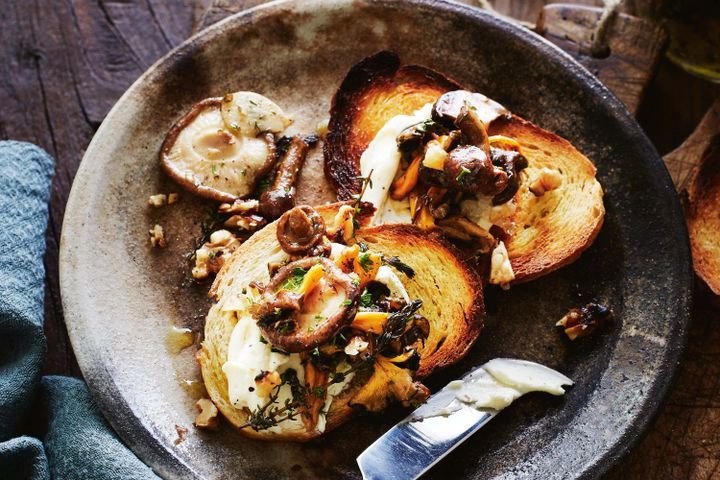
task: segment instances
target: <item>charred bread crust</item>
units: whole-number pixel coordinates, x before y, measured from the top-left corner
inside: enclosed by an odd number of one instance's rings
[[[475,270],[461,258],[459,252],[438,232],[425,232],[412,225],[382,225],[361,230],[357,234],[358,240],[367,243],[373,251],[399,256],[402,261],[414,269],[416,273],[412,279],[399,274],[411,298],[422,298],[424,302],[422,312],[431,323],[431,333],[425,343],[425,352],[421,350],[421,362],[415,378],[420,379],[441,368],[457,361],[464,356],[477,338],[482,328],[482,316],[484,312],[482,283]],[[276,223],[272,223],[256,233],[236,251],[219,272],[210,293],[221,301],[212,306],[205,325],[205,339],[196,355],[208,393],[228,422],[237,428],[247,420],[244,412],[233,407],[227,395],[228,387],[222,367],[226,360],[230,337],[237,320],[234,312],[222,312],[221,305],[223,296],[232,294],[235,277],[241,272],[249,278],[264,280],[268,270],[263,262],[258,265],[257,258],[265,256],[277,243],[275,231]],[[277,433],[266,431],[257,432],[249,428],[240,429],[241,434],[264,440],[308,441],[337,427],[357,414],[358,410],[350,406],[350,401],[366,379],[360,376],[353,379],[348,387],[334,399],[326,419],[326,427],[324,433],[299,431]],[[348,202],[341,202],[316,208],[327,221],[331,222],[338,208]],[[453,304],[446,303],[449,291],[453,292]]]
[[[506,245],[516,279],[514,283],[527,282],[574,262],[593,242],[601,229],[604,219],[603,191],[595,177],[597,168],[568,141],[553,133],[545,130],[513,114],[510,118],[499,118],[489,125],[489,135],[505,135],[518,141],[529,165],[522,173],[525,180],[515,197],[518,207],[513,218],[516,230]],[[562,170],[563,184],[557,189],[538,197],[529,191],[530,180],[544,167]]]
[[[360,157],[379,129],[392,117],[402,113],[411,113],[446,92],[460,88],[457,84],[438,73],[424,67],[412,66],[401,66],[399,57],[393,52],[383,51],[363,60],[351,68],[332,100],[327,136],[324,145],[324,166],[325,176],[336,191],[340,200],[348,200],[361,189],[358,178]]]
[[[699,167],[694,175],[688,191],[688,202],[686,214],[694,267],[697,274],[708,286],[715,295],[720,295],[720,239],[717,234],[720,230],[720,135],[716,135],[712,140],[703,155]]]
[[[488,125],[489,134],[513,137],[521,143],[523,155],[529,160],[529,167],[521,173],[524,182],[513,200],[519,204],[513,219],[516,229],[506,245],[515,276],[514,284],[529,281],[573,262],[589,247],[599,232],[604,219],[603,192],[595,177],[596,171],[592,163],[566,140],[512,114],[508,117],[500,117]],[[400,67],[398,56],[390,52],[382,52],[364,60],[350,70],[335,96],[332,107],[327,140],[325,144],[325,174],[342,199],[358,192],[359,158],[378,130],[392,117],[399,114],[409,114],[447,91],[462,88],[454,82],[433,71],[420,66]],[[537,197],[529,191],[528,185],[543,167],[562,170],[563,184],[560,188]],[[399,101],[384,109],[366,108],[394,99],[397,92],[402,92],[403,103]],[[560,202],[564,198],[571,201]]]

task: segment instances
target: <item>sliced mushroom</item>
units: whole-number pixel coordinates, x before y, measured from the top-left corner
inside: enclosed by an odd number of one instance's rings
[[[321,242],[325,231],[325,224],[323,218],[316,210],[309,206],[298,206],[284,213],[278,222],[276,229],[276,233],[278,241],[284,251],[290,254],[296,254],[305,253]]]
[[[247,196],[253,192],[256,184],[272,167],[275,161],[273,131],[281,125],[277,121],[257,124],[265,130],[254,131],[255,121],[250,117],[246,118],[252,125],[231,123],[239,128],[229,128],[223,117],[222,108],[225,101],[221,98],[209,98],[196,103],[188,113],[177,122],[168,133],[161,148],[160,159],[161,167],[171,178],[190,191],[204,197],[223,202],[230,202]],[[275,104],[267,99],[258,105]],[[231,94],[233,99],[239,94]]]
[[[411,152],[417,149],[421,145],[425,143],[425,139],[431,134],[436,132],[441,127],[432,120],[429,119],[410,126],[406,128],[397,136],[396,141],[399,149],[403,152]]]
[[[484,150],[489,157],[489,137],[485,125],[474,111],[466,106],[462,106],[460,113],[455,123],[469,144],[476,146]]]
[[[489,253],[496,243],[495,239],[489,232],[467,218],[460,216],[454,216],[445,219],[439,222],[440,228],[447,232],[451,237],[465,241],[469,241],[474,240],[480,253]]]
[[[514,197],[519,188],[520,182],[520,171],[524,169],[528,166],[528,161],[523,155],[516,151],[491,148],[491,152],[492,162],[496,170],[502,170],[505,174],[506,178],[505,187],[493,197],[492,201],[493,205],[500,205],[509,201]]]
[[[272,345],[287,352],[298,352],[311,350],[318,346],[331,340],[340,330],[351,322],[357,309],[357,299],[360,292],[352,277],[344,272],[331,261],[322,257],[308,257],[291,263],[281,268],[268,285],[261,300],[255,306],[253,313],[264,336]],[[322,270],[322,277],[312,289],[303,290],[305,281],[304,275],[309,275],[310,270],[319,265]],[[297,275],[303,277],[300,282]]]
[[[350,404],[364,407],[367,411],[374,412],[382,411],[393,401],[398,401],[405,406],[410,406],[414,403],[422,403],[429,397],[429,390],[421,383],[413,380],[412,371],[397,366],[387,359],[381,357],[375,362],[372,376],[357,392],[350,400]]]
[[[509,115],[509,111],[504,107],[498,103],[479,93],[474,93],[464,90],[454,90],[444,94],[435,102],[432,112],[432,117],[435,121],[444,125],[448,128],[453,128],[460,114],[461,108],[467,107],[473,111],[484,124],[488,124],[499,117]]]
[[[227,129],[239,136],[247,136],[254,137],[263,132],[279,133],[289,126],[291,122],[279,106],[267,98],[255,92],[241,91],[225,95],[222,99],[221,109],[222,119]]]
[[[283,158],[277,168],[277,172],[274,180],[270,188],[263,193],[260,198],[260,211],[266,218],[276,218],[295,206],[295,184],[297,175],[305,160],[309,147],[307,143],[299,136],[294,136]]]

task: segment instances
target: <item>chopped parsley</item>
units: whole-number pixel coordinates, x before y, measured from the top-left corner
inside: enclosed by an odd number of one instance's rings
[[[291,291],[296,290],[300,287],[307,272],[307,270],[297,267],[296,266],[291,273],[282,285],[280,289],[291,290]]]
[[[290,333],[294,330],[294,326],[292,322],[283,322],[278,330],[281,334],[286,334]]]
[[[373,300],[372,294],[366,289],[364,289],[364,290],[360,297],[360,305],[363,307],[368,308],[372,306]]]
[[[461,170],[455,178],[458,183],[462,184],[465,176],[471,173],[471,170],[470,170],[463,166],[462,168],[461,166]]]
[[[426,133],[429,129],[435,125],[435,123],[432,119],[428,119],[422,122],[421,122],[415,126],[416,131],[420,133]]]
[[[211,170],[212,174],[214,177],[218,177],[219,175],[217,171],[217,166],[214,162],[211,166]]]
[[[258,198],[263,192],[264,192],[270,188],[271,184],[271,175],[269,174],[265,176],[258,182],[258,184],[256,188],[256,194]]]
[[[369,272],[373,267],[374,263],[370,255],[370,253],[365,252],[358,256],[358,264],[362,267],[365,272]]]
[[[342,304],[344,305],[342,306],[350,306],[352,303],[352,301],[348,299],[347,299],[345,300],[344,300]]]

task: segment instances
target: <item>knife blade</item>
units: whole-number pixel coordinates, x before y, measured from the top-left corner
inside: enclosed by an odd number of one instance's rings
[[[538,389],[531,386],[533,378],[530,374],[551,375],[558,385],[571,385],[573,381],[556,371],[536,363],[517,360],[497,359],[506,362],[512,362],[513,374],[519,374],[521,381],[518,385],[508,386],[488,371],[487,367],[495,360],[474,369],[458,381],[453,381],[433,395],[425,403],[379,438],[356,458],[364,480],[412,480],[419,477],[493,418],[506,406],[524,394]],[[483,395],[483,388],[496,387],[501,401]],[[464,385],[475,388],[474,392],[463,392]],[[562,389],[558,386],[548,393],[561,394]],[[485,408],[487,404],[496,408]]]

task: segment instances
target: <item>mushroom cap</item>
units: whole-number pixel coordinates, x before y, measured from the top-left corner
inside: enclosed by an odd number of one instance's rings
[[[256,184],[271,168],[275,159],[274,151],[265,138],[256,135],[286,124],[277,119],[283,113],[273,102],[256,100],[260,95],[239,95],[235,93],[222,98],[208,98],[197,103],[169,131],[161,148],[160,157],[161,168],[174,180],[193,193],[218,201],[229,202],[246,197],[253,193]],[[241,123],[231,122],[235,129],[229,128],[224,117],[231,115],[233,109],[227,108],[231,112],[224,116],[223,107],[227,103],[234,105],[236,100],[255,103],[253,116],[245,116]],[[252,120],[260,115],[258,108],[271,108],[275,115],[268,113],[269,120],[265,122]],[[243,134],[248,130],[247,121],[253,121],[252,133]],[[264,130],[255,131],[255,125]]]
[[[504,116],[508,116],[510,112],[503,106],[482,94],[465,90],[454,90],[442,94],[433,105],[432,116],[433,120],[452,128],[456,123],[461,114],[461,109],[466,108],[471,109],[483,124],[488,124],[499,117]]]
[[[317,288],[305,295],[301,303],[301,309],[291,313],[290,319],[295,325],[293,329],[287,332],[277,329],[275,323],[267,324],[259,321],[258,325],[269,342],[274,346],[288,352],[308,351],[331,340],[343,327],[349,324],[357,308],[356,301],[360,293],[359,288],[349,275],[345,273],[331,261],[322,257],[308,257],[290,263],[279,270],[268,285],[267,290],[272,297],[284,289],[283,285],[290,275],[298,269],[309,269],[315,265],[321,265],[324,270],[324,276]]]
[[[277,225],[277,239],[283,250],[291,254],[297,254],[306,252],[316,245],[321,242],[326,230],[325,224],[323,218],[316,210],[309,206],[303,205],[291,209],[285,212],[280,218]]]

